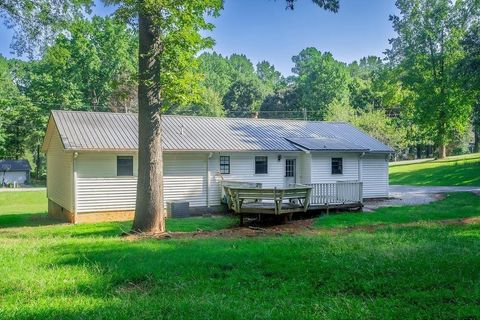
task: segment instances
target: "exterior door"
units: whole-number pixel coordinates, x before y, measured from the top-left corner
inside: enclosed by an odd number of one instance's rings
[[[285,186],[289,187],[288,186],[296,183],[296,159],[292,158],[288,158],[286,159],[285,160]]]

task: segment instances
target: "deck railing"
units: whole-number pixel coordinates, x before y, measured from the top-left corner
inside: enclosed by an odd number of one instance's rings
[[[362,182],[358,181],[339,181],[331,183],[321,183],[307,184],[312,187],[312,191],[310,199],[310,204],[313,205],[344,204],[347,203],[363,203],[363,186]]]
[[[221,194],[221,202],[228,205],[230,208],[231,204],[229,198],[225,191],[225,187],[247,188],[262,188],[262,183],[252,182],[247,181],[229,180],[222,180],[220,184]]]

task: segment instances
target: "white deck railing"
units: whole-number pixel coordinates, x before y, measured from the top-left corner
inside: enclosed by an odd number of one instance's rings
[[[310,205],[344,204],[347,203],[363,203],[363,183],[358,181],[338,181],[331,183],[321,183],[307,184],[312,187],[312,190],[310,200]]]

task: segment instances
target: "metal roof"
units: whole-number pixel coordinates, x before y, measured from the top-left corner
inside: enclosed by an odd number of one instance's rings
[[[7,171],[11,172],[14,171],[30,171],[31,169],[30,165],[28,161],[29,160],[13,160],[8,159],[4,160],[0,160],[0,172]]]
[[[299,151],[298,145],[307,144],[306,149],[316,143],[327,142],[330,150],[364,150],[372,152],[392,152],[392,149],[375,139],[346,123],[269,119],[200,117],[195,116],[166,115],[162,117],[163,135],[163,148],[167,151]],[[109,113],[103,112],[52,111],[52,115],[65,148],[71,150],[94,150],[98,151],[117,150],[127,150],[136,151],[138,146],[138,119],[136,114]]]
[[[307,150],[316,151],[360,151],[365,152],[370,150],[349,141],[337,138],[326,137],[316,138],[305,138],[287,138],[287,140]]]

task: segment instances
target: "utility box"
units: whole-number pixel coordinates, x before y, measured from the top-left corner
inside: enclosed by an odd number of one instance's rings
[[[190,215],[189,202],[183,201],[172,201],[167,203],[167,213],[169,217],[176,218],[182,218],[189,217]]]

